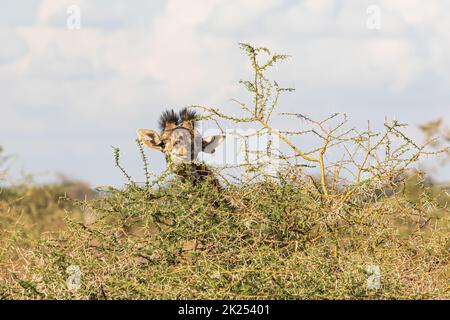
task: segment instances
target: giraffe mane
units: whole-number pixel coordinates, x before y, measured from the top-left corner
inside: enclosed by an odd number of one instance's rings
[[[159,124],[159,128],[163,131],[167,128],[169,124],[176,126],[179,124],[180,120],[180,118],[178,114],[172,109],[173,110],[168,110],[164,111],[160,117],[158,124]]]

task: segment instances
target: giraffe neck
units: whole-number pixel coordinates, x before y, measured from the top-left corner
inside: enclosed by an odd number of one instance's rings
[[[195,185],[196,185],[210,179],[212,184],[219,190],[222,190],[220,183],[212,171],[205,163],[201,162],[188,162],[190,163],[172,164],[169,168],[176,174],[182,178],[191,181]]]

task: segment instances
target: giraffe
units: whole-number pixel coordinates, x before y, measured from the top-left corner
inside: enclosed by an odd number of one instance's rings
[[[159,120],[159,125],[160,133],[149,129],[138,129],[137,134],[140,141],[150,148],[163,152],[169,169],[175,173],[183,179],[188,179],[195,185],[209,178],[213,184],[218,190],[222,190],[220,184],[209,167],[205,163],[196,161],[200,152],[213,154],[216,149],[225,139],[225,135],[216,135],[203,138],[196,128],[196,120],[198,116],[196,112],[184,108],[178,114],[173,110],[167,110],[163,112]]]

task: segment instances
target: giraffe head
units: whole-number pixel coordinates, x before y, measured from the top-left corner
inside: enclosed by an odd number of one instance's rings
[[[216,135],[203,138],[196,128],[196,122],[197,114],[185,108],[178,113],[173,110],[163,112],[159,120],[160,134],[153,130],[145,129],[137,129],[138,138],[147,146],[160,151],[164,153],[168,163],[173,164],[189,163],[196,160],[200,152],[210,153],[214,153],[219,144],[225,139],[225,135]]]

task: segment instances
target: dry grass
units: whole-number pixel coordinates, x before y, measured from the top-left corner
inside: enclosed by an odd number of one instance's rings
[[[304,131],[284,132],[273,130],[270,122],[281,93],[287,91],[265,77],[265,70],[287,56],[271,54],[267,49],[242,45],[250,57],[255,76],[253,81],[241,81],[253,97],[251,104],[239,103],[249,117],[227,116],[218,109],[201,107],[209,112],[204,119],[223,119],[233,122],[258,124],[262,126],[258,134],[268,133],[279,136],[295,154],[269,153],[281,162],[277,171],[269,174],[264,171],[264,164],[247,163],[241,167],[243,174],[233,181],[222,171],[222,182],[226,187],[220,194],[208,183],[196,186],[174,179],[169,182],[167,171],[160,176],[151,175],[141,143],[138,148],[143,158],[146,181],[143,187],[136,183],[120,164],[119,149],[115,151],[116,164],[129,182],[121,189],[105,188],[97,198],[84,201],[71,201],[62,207],[56,199],[42,203],[43,199],[49,199],[45,190],[36,198],[30,188],[19,202],[10,199],[21,198],[20,192],[1,202],[0,296],[9,299],[326,299],[450,299],[450,234],[448,202],[448,190],[435,187],[420,173],[413,174],[408,168],[422,156],[441,152],[426,150],[428,143],[417,145],[402,133],[403,124],[385,123],[385,132],[375,133],[368,124],[367,130],[344,129],[346,117],[330,125],[336,115],[322,121],[316,121],[299,114],[292,115],[308,122],[313,128]],[[314,150],[301,150],[290,137],[305,134],[317,136],[321,144]],[[69,290],[67,282],[72,276],[73,265],[82,271],[79,290]],[[55,221],[60,221],[64,215],[64,228],[50,236],[41,232]],[[347,157],[333,163],[326,163],[327,155],[340,146]],[[367,286],[374,266],[380,270],[380,287]],[[315,179],[309,168],[311,164],[318,165],[319,179]],[[268,54],[269,62],[260,64],[256,54]],[[30,240],[31,229],[38,231],[40,241]],[[24,216],[31,222],[19,226]],[[299,164],[295,161],[300,158],[306,163]],[[79,219],[88,214],[92,219]]]
[[[6,298],[85,299],[178,299],[182,298],[229,299],[263,298],[278,299],[346,299],[353,298],[438,299],[449,298],[449,237],[448,212],[441,211],[439,204],[426,200],[410,201],[400,188],[392,197],[380,197],[373,193],[370,200],[368,191],[352,196],[352,203],[335,212],[332,205],[321,203],[320,195],[312,184],[302,181],[301,186],[269,180],[230,188],[222,195],[215,194],[209,184],[196,188],[175,181],[168,187],[155,188],[152,192],[132,185],[124,190],[109,189],[104,197],[82,203],[84,210],[95,211],[96,219],[91,225],[68,218],[68,228],[57,237],[43,241],[31,249],[15,245],[15,249],[24,262],[20,271],[13,274],[3,274],[4,280],[0,293]],[[78,265],[82,272],[82,287],[76,291],[67,290],[67,268],[71,265]],[[381,268],[381,290],[369,290],[367,268],[372,264]],[[10,270],[14,265],[14,261],[2,261],[2,270]],[[424,188],[421,195],[429,192]]]

